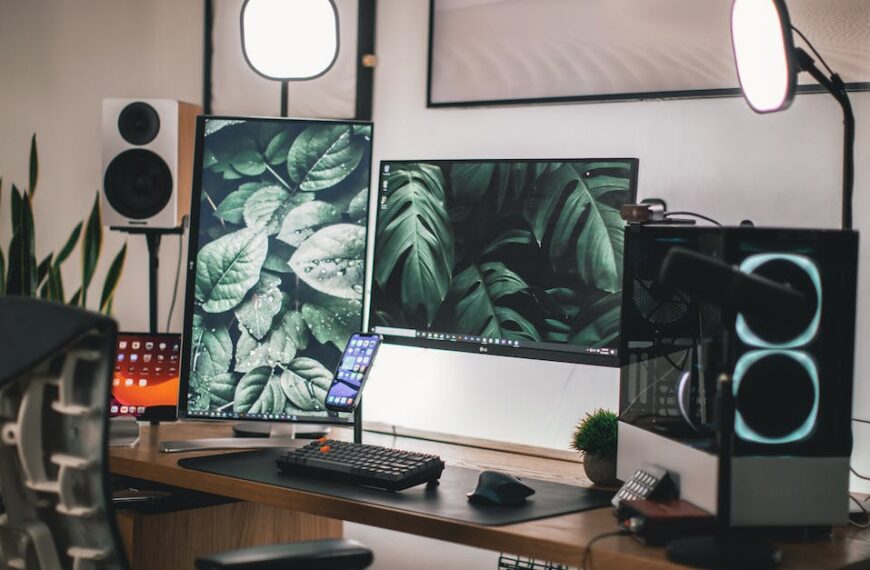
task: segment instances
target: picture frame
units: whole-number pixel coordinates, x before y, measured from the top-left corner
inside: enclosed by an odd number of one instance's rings
[[[474,106],[740,96],[740,91],[730,43],[730,2],[697,2],[693,0],[591,0],[584,2],[569,0],[430,0],[427,107]],[[835,71],[841,75],[851,91],[870,90],[870,86],[870,4],[857,0],[791,0],[788,4],[795,26],[807,35]],[[808,77],[802,77],[798,92],[818,92],[823,89]]]

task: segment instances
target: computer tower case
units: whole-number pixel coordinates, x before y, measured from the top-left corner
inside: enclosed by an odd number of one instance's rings
[[[629,225],[625,231],[625,264],[622,309],[618,476],[626,481],[637,468],[648,463],[667,469],[676,478],[682,498],[714,514],[717,509],[716,388],[719,374],[731,374],[735,408],[730,515],[731,524],[738,527],[839,525],[847,522],[855,323],[858,235],[853,231],[755,228],[708,228],[665,225]],[[725,303],[718,306],[661,280],[661,268],[670,249],[680,247],[730,265],[734,280],[748,273],[801,292],[805,316],[795,319],[760,317]],[[708,275],[697,275],[707,286],[717,288],[727,297],[733,278],[717,280]]]

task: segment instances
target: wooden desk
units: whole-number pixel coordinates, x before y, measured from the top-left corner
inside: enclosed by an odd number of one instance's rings
[[[582,561],[585,545],[594,537],[617,529],[610,509],[601,509],[506,526],[490,527],[441,519],[394,509],[183,469],[176,464],[179,459],[204,453],[162,454],[157,451],[159,441],[213,437],[228,437],[229,425],[189,422],[142,427],[142,438],[135,448],[113,448],[110,452],[111,472],[124,475],[315,516],[306,520],[310,524],[319,517],[349,521],[477,547],[578,566]],[[449,465],[477,468],[494,468],[521,475],[581,485],[588,484],[578,463],[365,432],[366,443],[439,454]],[[783,545],[784,568],[815,570],[844,567],[870,560],[870,532],[852,528],[838,528],[832,541],[821,543]],[[628,536],[605,538],[594,545],[589,565],[596,570],[638,568],[657,570],[680,568],[666,561],[663,549],[644,547]],[[332,437],[346,440],[352,436],[347,429],[334,430]],[[326,521],[319,527],[333,533],[335,528]]]

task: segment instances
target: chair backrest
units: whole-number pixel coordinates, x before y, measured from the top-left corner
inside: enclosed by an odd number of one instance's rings
[[[51,570],[65,568],[76,570],[128,569],[127,561],[117,529],[108,490],[107,447],[107,404],[112,372],[117,325],[110,319],[93,313],[42,301],[13,297],[0,297],[0,493],[7,512],[0,514],[0,568]]]

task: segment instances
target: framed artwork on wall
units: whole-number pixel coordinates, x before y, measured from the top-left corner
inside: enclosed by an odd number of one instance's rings
[[[463,0],[430,0],[429,66],[427,98],[428,107],[583,101],[631,100],[740,95],[730,40],[730,1],[702,2],[695,0]],[[788,0],[792,21],[812,42],[833,69],[855,90],[870,90],[870,2],[863,0]],[[821,89],[810,78],[801,78],[805,92]]]

